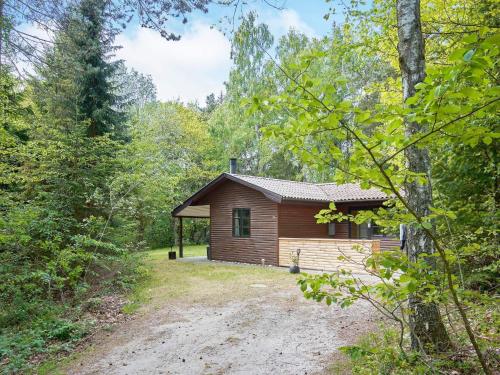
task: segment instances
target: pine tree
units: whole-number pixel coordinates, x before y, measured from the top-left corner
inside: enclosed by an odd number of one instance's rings
[[[115,156],[119,148],[117,140],[124,139],[125,113],[120,111],[122,98],[117,95],[115,74],[119,63],[110,61],[114,50],[113,42],[115,31],[110,25],[105,0],[82,0],[78,5],[71,9],[64,21],[64,28],[57,34],[54,48],[47,56],[44,67],[39,70],[39,79],[34,82],[36,103],[41,110],[37,126],[33,129],[31,146],[35,153],[46,150],[28,163],[26,169],[33,177],[33,188],[29,189],[36,199],[43,199],[42,205],[51,207],[61,222],[69,222],[66,232],[70,234],[82,233],[82,225],[92,217],[104,220],[109,214],[109,182],[117,167]],[[43,187],[38,186],[36,181],[43,181]]]
[[[69,11],[64,23],[64,29],[60,31],[56,41],[56,46],[47,59],[47,66],[42,72],[42,76],[47,81],[46,85],[51,86],[55,94],[56,102],[51,105],[59,114],[78,122],[88,121],[87,136],[94,137],[108,134],[117,139],[123,132],[124,114],[119,110],[122,99],[116,93],[114,76],[119,65],[119,61],[110,61],[116,48],[113,43],[116,32],[108,21],[106,2],[102,0],[82,0],[78,5]]]
[[[93,137],[108,134],[118,135],[122,132],[120,127],[124,120],[124,114],[117,111],[117,105],[120,99],[116,96],[112,78],[118,67],[117,62],[109,62],[110,54],[117,48],[112,45],[114,38],[114,30],[106,29],[106,2],[102,0],[82,0],[75,12],[70,16],[67,33],[70,52],[75,63],[75,82],[78,107],[78,120],[82,121],[89,120],[87,132],[88,136]]]

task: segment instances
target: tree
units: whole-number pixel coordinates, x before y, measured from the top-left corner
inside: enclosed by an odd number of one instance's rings
[[[112,77],[116,74],[117,62],[109,62],[110,55],[114,49],[112,45],[113,35],[108,32],[105,27],[106,18],[105,11],[106,2],[102,0],[82,0],[78,6],[78,9],[70,14],[65,35],[66,40],[63,52],[66,56],[71,56],[70,66],[74,69],[72,73],[75,80],[76,95],[74,99],[78,106],[77,115],[77,121],[89,120],[87,135],[93,137],[108,134],[118,135],[122,130],[118,128],[124,120],[124,115],[115,109],[118,101],[112,85]]]
[[[35,88],[41,92],[50,92],[52,95],[40,95],[38,100],[41,106],[45,111],[55,113],[60,120],[64,119],[79,122],[87,121],[87,134],[90,138],[107,134],[118,139],[123,132],[124,114],[120,109],[123,98],[119,97],[115,82],[116,72],[119,62],[111,61],[112,54],[116,47],[113,46],[114,33],[106,27],[107,22],[105,10],[105,0],[82,0],[79,5],[71,9],[64,21],[63,29],[57,34],[54,47],[45,58],[43,66],[38,69],[41,80],[35,81]]]
[[[103,218],[109,215],[108,182],[117,166],[112,160],[120,147],[117,141],[125,138],[125,113],[119,108],[123,108],[123,99],[117,95],[117,89],[115,85],[117,62],[110,61],[113,50],[113,36],[106,28],[105,2],[101,0],[83,0],[79,5],[73,8],[64,21],[65,28],[57,35],[55,47],[46,57],[44,68],[38,69],[39,79],[33,81],[35,93],[34,99],[41,111],[37,127],[32,130],[32,145],[45,144],[48,150],[61,146],[65,149],[60,158],[56,157],[48,165],[50,169],[31,170],[37,173],[45,172],[54,173],[50,166],[62,173],[61,180],[48,183],[46,188],[51,187],[57,195],[53,197],[66,221],[70,218],[74,219],[72,234],[79,232],[78,225],[92,216]],[[66,183],[73,186],[73,194],[68,196],[64,187]],[[96,160],[92,152],[101,155]],[[34,191],[40,190],[34,186]]]
[[[240,172],[279,178],[291,179],[302,178],[300,166],[289,151],[281,147],[272,140],[264,138],[261,131],[263,124],[274,121],[283,123],[286,113],[276,113],[265,115],[258,113],[248,114],[245,109],[245,104],[255,96],[268,96],[283,89],[281,77],[277,73],[272,64],[269,51],[273,46],[274,41],[267,25],[258,22],[256,13],[249,13],[242,21],[232,40],[232,50],[231,55],[234,62],[234,66],[230,73],[229,79],[226,85],[227,92],[222,103],[212,113],[209,120],[211,134],[219,146],[219,159],[221,163],[220,168],[226,171],[228,155],[239,159]],[[284,57],[287,53],[291,55],[307,42],[305,37],[294,31],[280,40],[277,48]]]
[[[409,329],[415,339],[429,340],[430,345],[420,347],[425,364],[432,360],[428,354],[448,347],[448,336],[438,336],[445,331],[427,322],[437,336],[424,338],[425,332],[416,332],[414,309],[415,297],[431,308],[431,315],[451,305],[457,312],[456,317],[464,328],[459,334],[468,340],[485,373],[491,373],[481,349],[491,345],[486,341],[479,342],[465,308],[473,309],[476,301],[489,300],[489,296],[472,294],[457,282],[455,271],[461,266],[457,260],[462,252],[474,253],[481,245],[473,239],[461,248],[453,247],[457,242],[449,242],[445,233],[437,231],[458,218],[451,206],[437,206],[431,201],[429,164],[421,150],[429,149],[438,154],[451,145],[492,144],[498,136],[490,125],[498,107],[497,74],[493,73],[498,65],[498,34],[493,30],[486,29],[461,39],[458,48],[447,56],[447,64],[437,64],[424,75],[422,44],[412,35],[419,22],[410,16],[418,15],[418,9],[413,8],[409,18],[403,17],[402,23],[407,27],[401,41],[402,63],[406,73],[404,90],[412,90],[404,105],[391,94],[370,106],[361,106],[363,93],[380,87],[378,82],[347,98],[339,93],[347,88],[342,69],[325,84],[308,69],[325,56],[321,49],[313,49],[298,57],[292,71],[281,69],[288,82],[288,89],[275,97],[255,97],[250,106],[251,110],[270,113],[284,107],[290,113],[286,126],[271,125],[265,128],[266,135],[274,138],[296,153],[305,164],[322,171],[334,165],[336,182],[358,181],[363,189],[374,186],[395,197],[387,207],[376,212],[366,211],[353,215],[338,213],[334,205],[316,215],[320,223],[349,220],[358,224],[370,220],[390,231],[405,223],[430,241],[418,243],[421,256],[409,258],[400,251],[370,255],[363,264],[368,272],[379,278],[379,283],[369,284],[346,271],[330,275],[306,276],[299,282],[306,297],[347,307],[357,299],[365,299],[387,317],[394,320],[400,327],[399,345],[401,357],[408,361],[405,348],[405,333]],[[365,52],[367,35],[363,35],[344,47],[355,53]],[[423,211],[409,200],[424,198],[423,204],[434,205]],[[408,185],[417,191],[407,195],[402,193]],[[378,42],[380,28],[369,32]],[[411,132],[406,130],[405,122],[413,127]],[[382,4],[391,10],[397,10],[388,3]]]
[[[258,24],[256,13],[249,13],[242,21],[233,38],[231,53],[231,57],[234,63],[234,67],[231,71],[226,88],[227,92],[225,98],[227,109],[231,114],[231,121],[225,126],[232,128],[233,135],[230,139],[231,144],[230,149],[233,157],[239,158],[241,171],[247,173],[262,174],[262,152],[260,128],[263,119],[258,116],[247,117],[240,105],[243,98],[250,98],[258,92],[264,91],[263,80],[266,71],[267,57],[264,51],[273,45],[273,38],[265,24]]]
[[[145,75],[133,69],[128,69],[125,65],[123,61],[120,61],[115,74],[115,86],[117,91],[116,96],[124,99],[121,110],[125,112],[133,107],[137,109],[143,108],[147,104],[157,100],[157,90],[150,75]]]
[[[23,103],[24,95],[21,88],[20,83],[6,68],[0,71],[0,174],[1,178],[0,183],[0,190],[9,191],[16,190],[17,185],[15,175],[16,169],[19,165],[18,154],[18,150],[19,146],[27,141],[27,132],[28,126],[26,122],[26,118],[29,113],[29,107]]]
[[[398,51],[402,82],[403,102],[415,95],[416,85],[425,79],[425,60],[424,45],[420,21],[420,0],[398,0],[396,5],[398,26]],[[446,351],[451,344],[440,315],[439,309],[435,303],[426,303],[414,296],[410,296],[409,307],[413,310],[410,316],[412,327],[412,349]],[[417,175],[423,175],[426,179],[425,183],[414,181],[405,184],[405,188],[407,201],[412,210],[421,217],[426,217],[431,213],[432,195],[430,169],[430,159],[427,149],[412,145],[405,149],[405,155],[408,171]],[[415,261],[423,255],[429,255],[434,252],[432,241],[424,230],[415,225],[411,225],[408,229],[408,235],[406,249],[410,260]],[[405,134],[409,139],[422,132],[425,126],[405,118]],[[429,258],[429,262],[434,262],[433,258]]]
[[[200,113],[177,102],[160,103],[156,102],[148,104],[140,111],[133,113],[130,120],[130,129],[131,141],[125,148],[119,159],[124,169],[113,182],[113,196],[127,196],[115,210],[118,217],[133,219],[135,229],[129,232],[136,236],[135,241],[142,242],[152,248],[163,247],[173,243],[175,234],[171,211],[188,196],[216,176],[218,163],[213,152],[215,147],[208,131],[208,127]],[[205,232],[206,223],[204,223],[198,231]],[[195,224],[189,224],[185,231],[190,233],[190,227]]]

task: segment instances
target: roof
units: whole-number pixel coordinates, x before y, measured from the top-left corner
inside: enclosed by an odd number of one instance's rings
[[[358,201],[369,200],[384,200],[389,197],[377,188],[362,189],[359,184],[350,183],[339,185],[332,183],[316,183],[302,182],[244,175],[232,174],[230,175],[248,183],[267,190],[279,195],[286,200],[302,200],[307,201],[330,202]]]
[[[209,206],[190,206],[222,182],[227,180],[231,180],[261,192],[268,198],[273,201],[280,203],[284,201],[321,202],[376,201],[389,199],[387,195],[378,189],[374,188],[366,189],[362,189],[359,184],[350,183],[338,185],[333,183],[317,183],[301,182],[245,175],[223,173],[218,177],[201,189],[179,206],[172,211],[172,216],[199,217],[209,217]]]

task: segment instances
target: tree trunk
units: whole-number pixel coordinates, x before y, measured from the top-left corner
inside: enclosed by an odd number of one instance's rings
[[[4,0],[0,0],[0,74],[2,70],[3,45],[4,33],[4,19],[3,21],[4,15],[4,11],[3,13],[4,7]]]
[[[415,94],[415,86],[425,78],[425,62],[424,43],[421,30],[420,17],[420,0],[397,0],[398,43],[399,63],[402,75],[403,101]],[[433,303],[423,303],[413,295],[408,302],[411,310],[410,323],[412,334],[412,348],[417,350],[436,351],[444,351],[451,347],[451,343],[445,328],[437,305]],[[421,173],[427,175],[427,182],[424,186],[414,182],[406,184],[406,196],[411,207],[420,216],[427,216],[430,212],[430,207],[432,203],[432,192],[430,176],[430,158],[427,150],[415,147],[409,147],[405,152],[408,170],[412,172]],[[432,241],[423,230],[413,226],[409,226],[407,236],[406,249],[410,260],[414,261],[422,254],[430,254],[434,252]],[[406,136],[409,137],[421,131],[421,124],[405,121],[405,128]],[[434,266],[434,261],[429,258],[428,261]]]

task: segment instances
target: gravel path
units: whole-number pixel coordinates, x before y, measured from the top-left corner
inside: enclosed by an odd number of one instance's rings
[[[257,284],[248,287],[259,288],[259,296],[240,301],[230,301],[214,306],[203,304],[188,305],[172,304],[123,324],[114,332],[105,337],[68,372],[72,374],[221,374],[325,374],[337,347],[350,343],[360,334],[371,328],[377,317],[368,305],[360,302],[347,310],[305,300],[296,286],[289,288]]]

